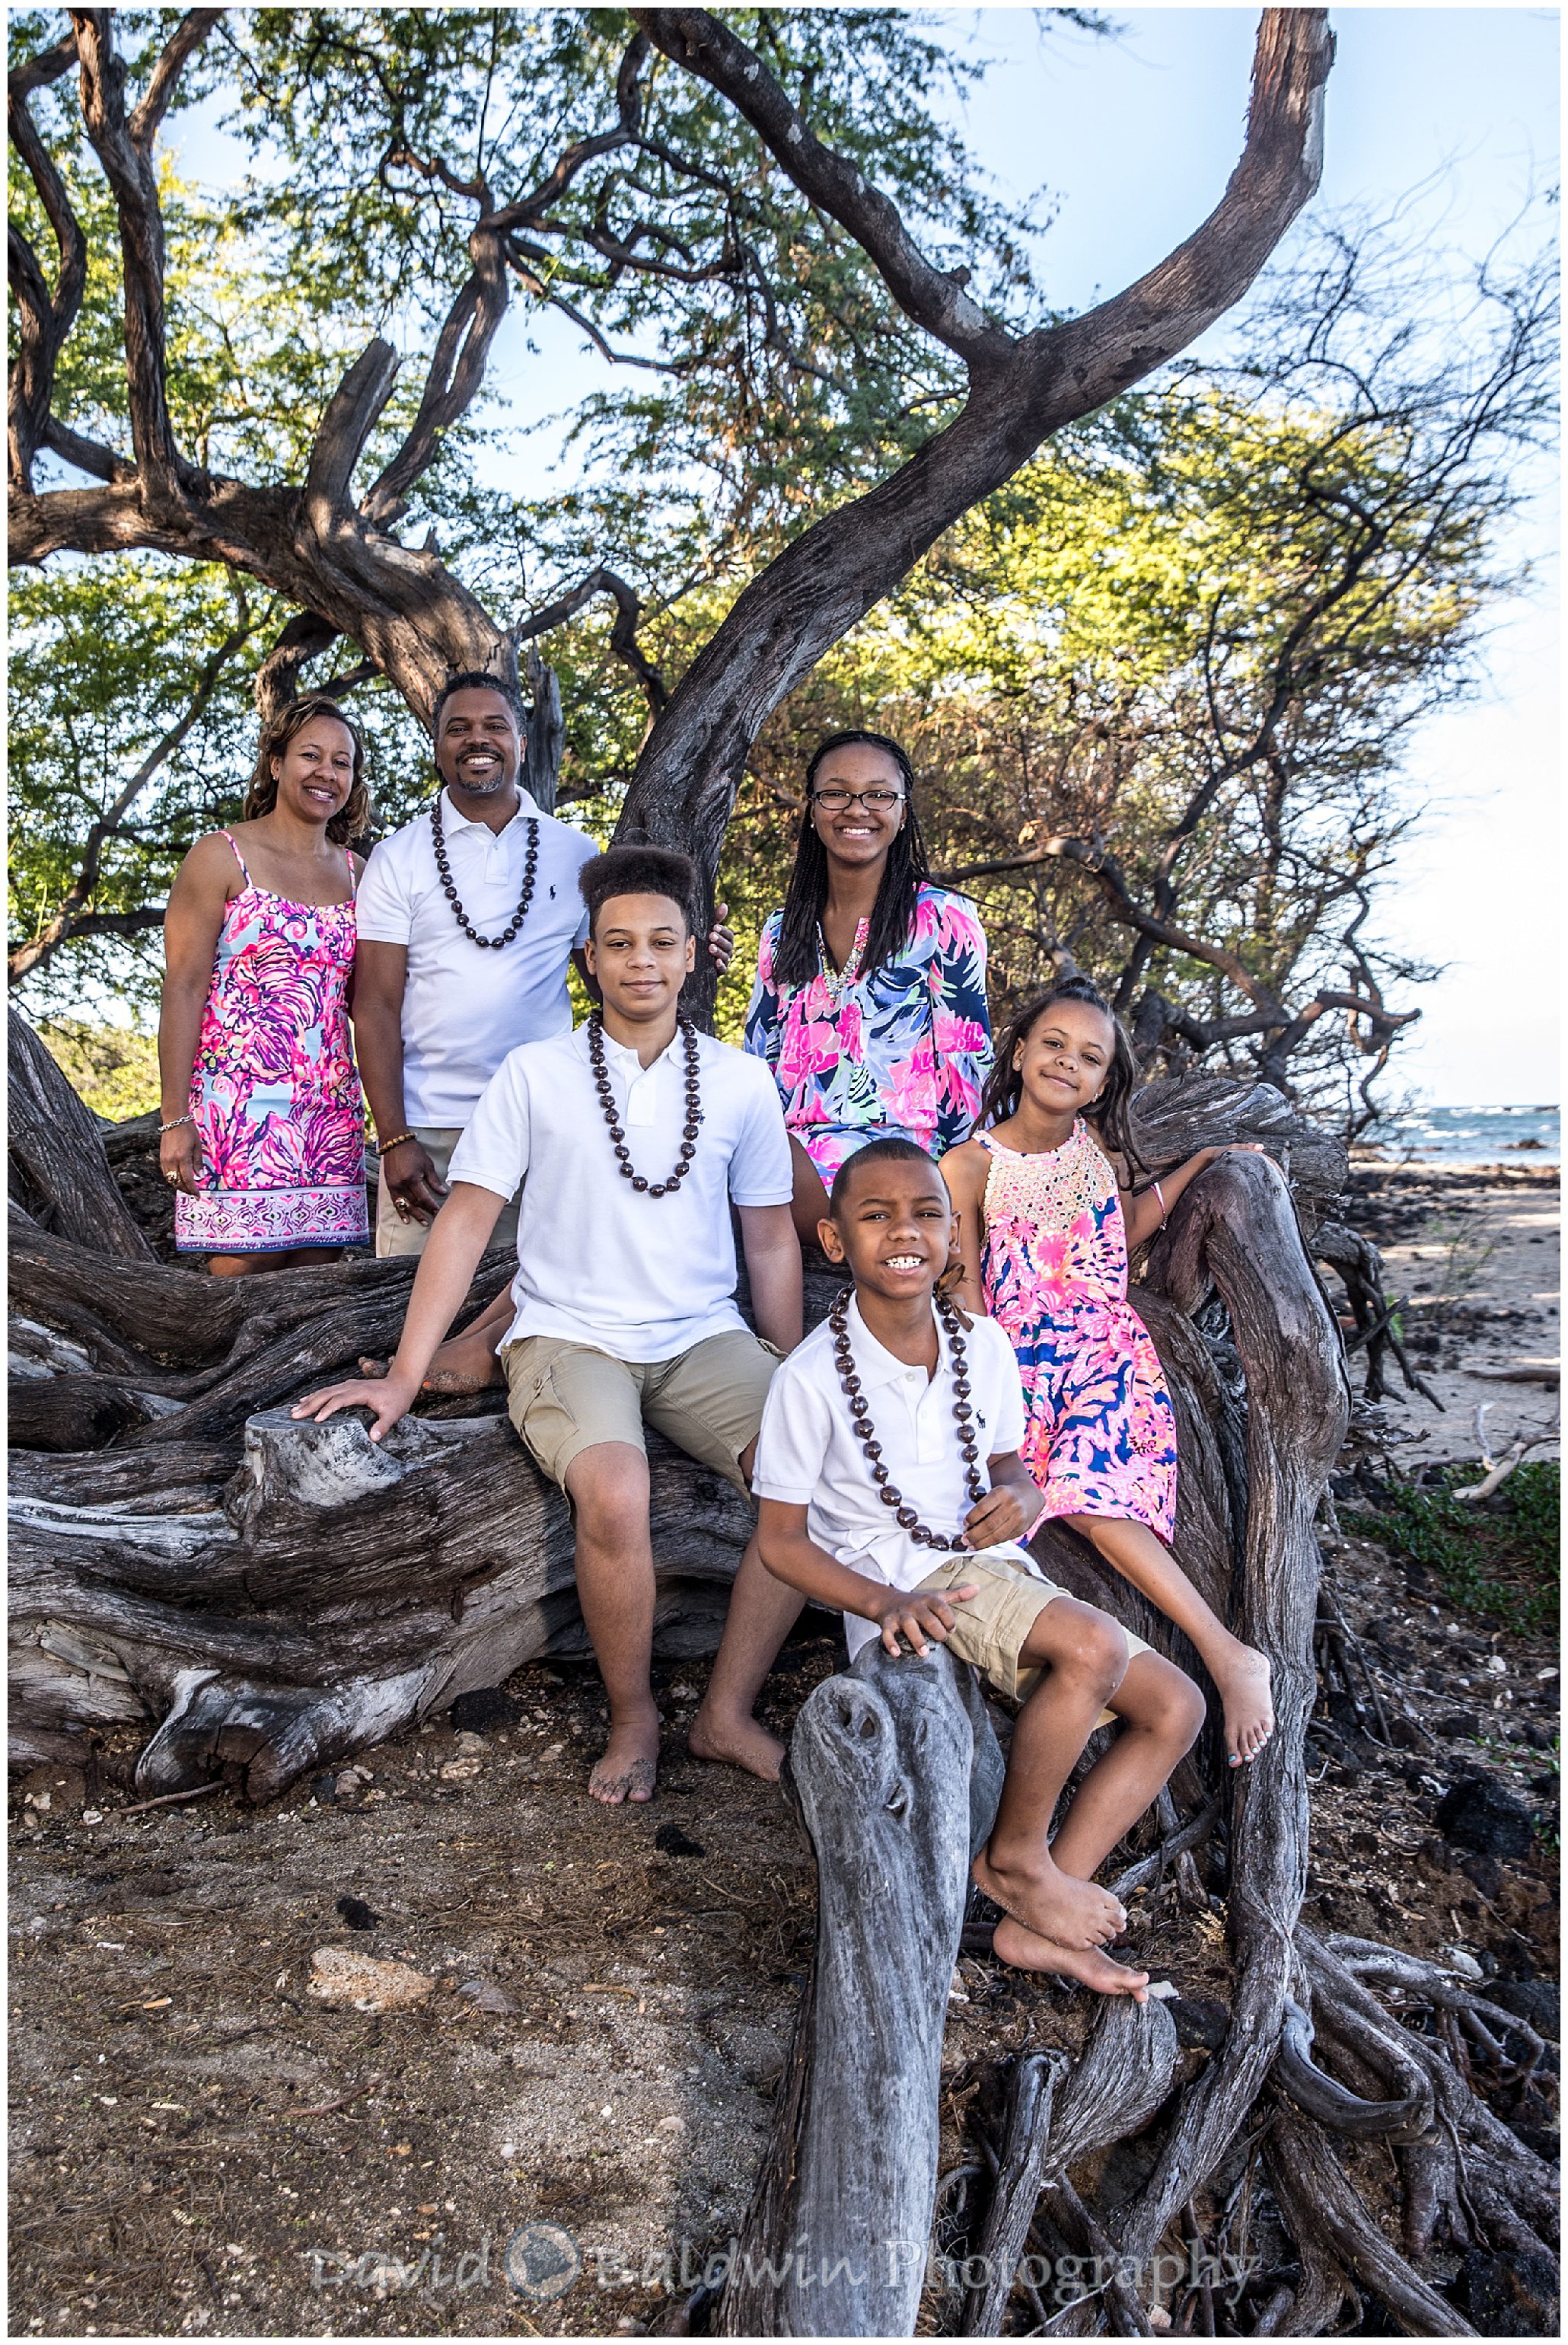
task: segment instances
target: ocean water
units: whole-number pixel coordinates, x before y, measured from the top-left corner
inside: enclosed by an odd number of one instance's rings
[[[1554,1106],[1423,1107],[1383,1120],[1366,1135],[1366,1141],[1392,1161],[1427,1162],[1452,1165],[1560,1163],[1560,1109]]]

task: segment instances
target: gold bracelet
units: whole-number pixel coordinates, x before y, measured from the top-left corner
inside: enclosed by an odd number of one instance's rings
[[[383,1156],[393,1149],[410,1141],[416,1140],[418,1135],[414,1131],[405,1131],[384,1142],[379,1142],[379,1153]]]

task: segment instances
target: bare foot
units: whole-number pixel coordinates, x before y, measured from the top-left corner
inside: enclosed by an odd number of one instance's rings
[[[652,1798],[656,1778],[661,1720],[658,1711],[651,1706],[646,1714],[613,1723],[605,1749],[592,1772],[588,1786],[589,1796],[603,1804],[644,1803]]]
[[[498,1357],[486,1337],[464,1335],[447,1339],[436,1351],[421,1389],[434,1394],[454,1396],[475,1394],[505,1380]],[[388,1364],[363,1357],[359,1364],[362,1375],[374,1378],[385,1377]]]
[[[1148,1972],[1130,1970],[1114,1962],[1095,1949],[1069,1949],[1045,1938],[1009,1918],[997,1925],[993,1939],[993,1950],[998,1959],[1010,1966],[1054,1974],[1076,1981],[1101,1994],[1131,1995],[1139,2005],[1147,2002]]]
[[[1271,1699],[1271,1668],[1266,1655],[1234,1639],[1229,1654],[1209,1668],[1223,1704],[1225,1739],[1231,1767],[1253,1762],[1274,1730],[1274,1715]]]
[[[1103,1944],[1119,1935],[1126,1927],[1126,1911],[1108,1891],[1060,1871],[1047,1854],[1028,1868],[996,1864],[988,1846],[975,1859],[971,1875],[983,1893],[1029,1932],[1052,1940],[1057,1946],[1078,1952]]]
[[[700,1709],[688,1735],[688,1749],[698,1759],[739,1766],[767,1782],[778,1781],[785,1746],[749,1714],[740,1719],[714,1718],[705,1702]]]

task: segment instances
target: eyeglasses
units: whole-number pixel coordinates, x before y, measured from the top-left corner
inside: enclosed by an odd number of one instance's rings
[[[814,792],[814,803],[831,812],[843,811],[855,803],[877,812],[883,812],[905,802],[902,793],[885,787],[875,787],[856,792],[836,787],[830,787]]]

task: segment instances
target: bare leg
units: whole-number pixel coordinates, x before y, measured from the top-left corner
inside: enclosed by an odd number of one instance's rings
[[[1081,1782],[1050,1850],[1054,1862],[1064,1873],[1089,1880],[1125,1833],[1148,1808],[1199,1732],[1206,1711],[1199,1689],[1172,1663],[1151,1651],[1133,1657],[1120,1684],[1107,1704],[1124,1722],[1113,1743]]]
[[[208,1257],[207,1273],[213,1276],[229,1278],[298,1267],[326,1266],[335,1264],[340,1259],[341,1247],[303,1247],[273,1253],[233,1254],[216,1254]]]
[[[801,1142],[791,1134],[790,1144],[794,1183],[791,1213],[802,1245],[819,1246],[818,1223],[828,1215],[828,1193],[816,1166]]]
[[[1204,1716],[1203,1698],[1190,1680],[1160,1656],[1142,1652],[1134,1658],[1108,1705],[1125,1721],[1118,1739],[1080,1785],[1049,1853],[1061,1873],[1088,1879],[1138,1816],[1144,1812],[1198,1734]],[[1147,2000],[1148,1974],[1116,1964],[1094,1948],[1082,1950],[1062,1947],[1009,1917],[994,1933],[993,1948],[998,1958],[1013,1966],[1069,1977],[1100,1993],[1130,1995],[1139,2003]]]
[[[567,1469],[566,1487],[574,1509],[576,1534],[575,1569],[580,1603],[610,1703],[611,1729],[606,1749],[590,1775],[589,1795],[610,1805],[651,1799],[656,1775],[661,1720],[651,1690],[650,1673],[654,1600],[654,1581],[650,1528],[648,1466],[643,1452],[628,1443],[607,1442],[582,1450]]]
[[[804,1599],[765,1569],[754,1538],[745,1549],[734,1581],[722,1641],[704,1698],[690,1733],[688,1745],[695,1757],[736,1764],[768,1781],[777,1781],[784,1746],[753,1716],[754,1703],[780,1648],[802,1609]]]
[[[1027,1930],[1072,1951],[1100,1947],[1126,1927],[1125,1911],[1108,1893],[1060,1870],[1047,1840],[1055,1805],[1107,1702],[1118,1688],[1128,1664],[1125,1633],[1107,1615],[1067,1597],[1048,1601],[1037,1614],[1020,1658],[1045,1673],[1025,1701],[1016,1722],[1002,1794],[990,1840],[972,1868],[976,1884]]]
[[[510,1283],[463,1331],[441,1343],[434,1354],[421,1389],[442,1395],[468,1395],[506,1381],[498,1358],[498,1347],[515,1314]],[[366,1355],[358,1361],[361,1373],[369,1376],[384,1376],[388,1363]]]
[[[1272,1731],[1274,1721],[1270,1692],[1271,1667],[1264,1655],[1238,1639],[1217,1617],[1158,1538],[1143,1524],[1119,1518],[1077,1516],[1067,1518],[1103,1556],[1188,1636],[1214,1681],[1222,1701],[1226,1741],[1232,1766],[1252,1762]]]

